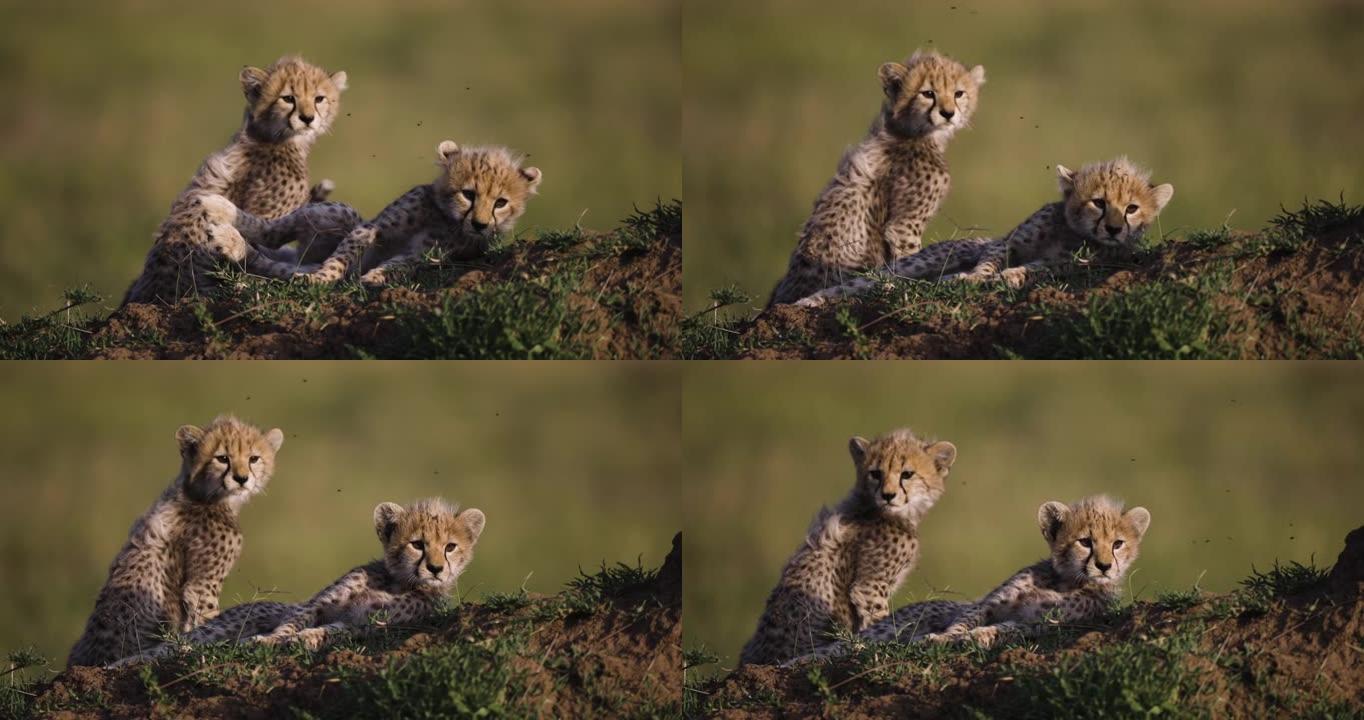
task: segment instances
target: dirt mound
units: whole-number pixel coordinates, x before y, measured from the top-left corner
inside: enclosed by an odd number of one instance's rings
[[[353,281],[325,287],[260,279],[229,271],[212,295],[184,299],[172,305],[139,304],[123,307],[104,319],[71,320],[67,310],[0,328],[0,358],[57,358],[64,357],[130,359],[229,358],[233,359],[400,358],[676,358],[682,282],[682,234],[680,202],[634,214],[612,233],[554,232],[504,243],[476,262],[452,263],[435,258],[402,287],[367,289]],[[91,298],[75,290],[67,295],[88,304]]]
[[[1120,265],[1091,265],[1024,290],[898,280],[862,297],[837,301],[815,310],[780,305],[749,320],[716,323],[703,316],[687,321],[684,355],[691,357],[796,358],[1215,358],[1364,357],[1364,303],[1358,302],[1364,277],[1364,209],[1341,204],[1311,204],[1294,213],[1284,213],[1260,233],[1196,232],[1166,241]]]
[[[192,717],[196,718],[365,717],[515,717],[675,716],[680,712],[682,672],[681,631],[681,551],[679,534],[663,566],[655,571],[620,565],[582,576],[560,594],[546,597],[521,594],[488,596],[482,604],[465,604],[421,627],[384,629],[369,637],[314,655],[300,650],[232,647],[199,649],[185,657],[114,670],[71,668],[52,680],[26,689],[33,703],[20,717],[86,718]]]
[[[1136,604],[1091,627],[1052,631],[1037,641],[987,650],[938,646],[868,645],[833,663],[792,668],[749,666],[687,687],[686,714],[693,717],[760,718],[835,716],[846,718],[1018,717],[1023,718],[1107,717],[1357,717],[1364,709],[1364,681],[1359,653],[1364,644],[1364,604],[1359,595],[1339,596],[1331,591],[1344,578],[1359,582],[1364,543],[1364,526],[1350,534],[1341,562],[1331,574],[1297,564],[1251,575],[1235,593],[1205,596],[1194,590]]]

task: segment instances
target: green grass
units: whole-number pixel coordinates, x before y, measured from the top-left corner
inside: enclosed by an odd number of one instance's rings
[[[1352,49],[1364,43],[1364,11],[1356,4],[1318,3],[1291,6],[1268,1],[1186,3],[1164,0],[1134,8],[1117,0],[890,4],[873,0],[821,2],[694,0],[684,5],[686,195],[691,203],[685,305],[688,314],[707,306],[709,290],[737,283],[763,299],[782,273],[812,202],[834,172],[843,149],[861,139],[882,98],[875,70],[884,61],[902,59],[917,47],[939,49],[969,64],[984,64],[988,78],[970,128],[956,135],[947,153],[953,176],[951,194],[924,234],[927,243],[970,233],[1000,235],[1057,196],[1053,169],[1125,154],[1154,171],[1153,180],[1173,183],[1177,192],[1159,220],[1164,231],[1232,224],[1256,229],[1304,197],[1357,197],[1364,184],[1364,166],[1350,159],[1364,154],[1364,137],[1353,127],[1364,110],[1364,93],[1353,80]]]
[[[1329,575],[1329,568],[1325,569],[1317,568],[1311,560],[1306,565],[1293,560],[1283,566],[1276,560],[1270,570],[1262,572],[1252,568],[1252,574],[1240,582],[1242,586],[1249,594],[1267,598],[1280,598],[1297,594],[1320,585]]]
[[[136,275],[166,209],[206,156],[224,146],[239,124],[243,102],[237,75],[243,64],[263,65],[294,51],[330,70],[347,70],[350,82],[330,134],[318,141],[310,159],[312,177],[335,179],[338,199],[370,218],[405,190],[432,177],[435,145],[446,137],[463,143],[507,145],[527,154],[546,177],[520,225],[527,230],[574,226],[603,229],[635,207],[648,207],[658,198],[682,197],[680,3],[589,0],[559,7],[526,0],[503,3],[450,5],[404,0],[379,7],[362,0],[283,4],[254,0],[229,6],[121,0],[83,8],[77,17],[65,7],[6,2],[0,37],[0,83],[23,101],[0,110],[0,316],[10,320],[54,306],[62,288],[87,285],[104,298],[117,299]]]

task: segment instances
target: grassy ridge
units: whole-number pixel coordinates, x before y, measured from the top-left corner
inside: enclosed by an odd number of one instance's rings
[[[312,175],[337,181],[335,199],[351,203],[367,218],[410,187],[433,177],[434,148],[441,139],[512,145],[545,172],[545,182],[521,223],[522,229],[609,226],[632,209],[681,196],[679,3],[588,0],[567,5],[522,2],[492,3],[407,1],[379,4],[358,0],[193,4],[123,0],[96,4],[0,2],[0,82],[17,101],[0,106],[0,317],[9,319],[54,306],[64,289],[84,285],[103,296],[117,298],[136,275],[160,219],[205,156],[222,146],[238,126],[243,102],[236,75],[245,64],[263,65],[294,51],[330,69],[345,69],[351,86],[342,97],[342,115],[313,151]]]
[[[988,70],[973,128],[957,135],[949,151],[954,187],[925,240],[934,241],[967,232],[1003,233],[1057,195],[1053,168],[1128,154],[1177,189],[1160,222],[1163,230],[1198,227],[1258,228],[1280,209],[1310,198],[1339,196],[1358,203],[1364,169],[1351,159],[1364,154],[1364,138],[1353,127],[1364,108],[1364,87],[1353,80],[1357,66],[1352,50],[1364,42],[1364,11],[1358,3],[1180,2],[1166,0],[1141,4],[1063,0],[1048,3],[954,2],[903,4],[858,0],[833,4],[816,2],[694,0],[685,3],[684,41],[688,113],[683,142],[688,152],[685,185],[692,242],[686,257],[686,308],[699,311],[713,289],[736,283],[762,301],[782,272],[811,203],[833,172],[843,149],[861,138],[881,99],[875,68],[918,47],[936,48]]]
[[[1124,363],[887,363],[770,363],[689,365],[683,379],[688,545],[685,614],[688,648],[708,647],[731,667],[787,557],[797,547],[815,510],[844,496],[853,480],[845,443],[854,434],[868,436],[902,425],[956,443],[960,453],[943,497],[924,520],[922,560],[892,604],[938,596],[974,598],[1047,551],[1033,520],[1039,504],[1104,491],[1151,509],[1153,520],[1127,594],[1142,599],[1197,584],[1211,592],[1232,589],[1246,567],[1330,559],[1344,531],[1357,526],[1364,487],[1355,481],[1364,453],[1354,438],[1364,414],[1364,375],[1352,365],[1237,363],[1163,365]]]

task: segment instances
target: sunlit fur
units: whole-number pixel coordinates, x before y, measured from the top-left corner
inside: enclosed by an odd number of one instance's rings
[[[1058,180],[1063,196],[1067,226],[1086,239],[1105,246],[1134,246],[1149,225],[1173,196],[1173,186],[1169,184],[1153,186],[1149,182],[1150,172],[1133,165],[1125,156],[1113,160],[1085,165],[1078,172],[1057,165]]]
[[[285,56],[266,68],[246,67],[241,71],[240,79],[247,102],[245,123],[248,134],[257,141],[276,143],[295,137],[309,141],[328,130],[339,111],[340,93],[347,88],[346,72],[328,73],[297,56]]]
[[[536,193],[541,179],[540,169],[533,167],[523,167],[524,158],[501,146],[461,147],[448,139],[438,146],[438,164],[442,170],[433,185],[438,204],[462,229],[466,235],[489,237],[512,230],[516,221],[525,211],[528,198]]]
[[[208,503],[222,501],[237,508],[253,495],[263,492],[273,474],[275,456],[284,439],[281,431],[276,428],[264,433],[230,415],[221,415],[206,430],[190,425],[181,426],[176,434],[184,465],[184,492],[192,501]]]
[[[375,508],[375,532],[384,546],[384,562],[389,575],[401,585],[441,593],[447,593],[473,557],[473,549],[485,525],[485,516],[480,510],[472,508],[461,512],[458,507],[436,498],[417,501],[405,507],[386,502]]]
[[[1151,515],[1145,508],[1139,507],[1124,511],[1121,503],[1107,496],[1099,495],[1085,498],[1070,505],[1055,501],[1046,503],[1038,509],[1038,523],[1044,537],[1050,545],[1052,566],[1060,577],[1080,585],[1091,584],[1115,590],[1138,555],[1141,540],[1150,523]]]
[[[939,135],[944,141],[958,130],[968,125],[977,104],[979,89],[985,82],[985,69],[978,65],[970,69],[959,62],[933,51],[916,50],[903,64],[891,62],[882,65],[879,72],[886,98],[883,109],[885,127],[895,135],[906,138]]]
[[[870,441],[860,437],[850,439],[849,449],[857,471],[857,487],[863,495],[866,505],[888,515],[902,516],[916,524],[942,495],[945,488],[944,481],[956,457],[956,448],[949,442],[934,442],[921,440],[907,427],[886,433]]]

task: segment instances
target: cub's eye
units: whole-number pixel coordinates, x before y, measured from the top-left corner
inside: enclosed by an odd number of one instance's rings
[[[1101,210],[1105,209],[1106,203],[1104,199],[1100,198],[1096,198],[1090,201],[1095,207]]]
[[[256,455],[251,455],[249,459],[250,464],[257,464],[260,460],[260,456]]]
[[[475,191],[471,189],[461,190],[461,194],[464,199],[472,203],[475,199],[476,195]]]
[[[867,476],[872,480],[876,481],[880,481],[883,477],[882,471],[878,469],[868,471]]]
[[[508,202],[506,198],[498,198],[495,202],[495,208],[499,209],[506,206]]]
[[[907,480],[913,476],[914,472],[910,470],[904,470],[900,475],[900,480]]]
[[[226,455],[218,455],[213,459],[217,462],[225,465],[229,463],[230,458]]]
[[[954,97],[956,98],[960,98],[964,96],[964,91],[959,90],[955,92]]]
[[[1080,545],[1085,548],[1092,548],[1093,542],[1091,538],[1083,538],[1076,540]]]
[[[1113,549],[1116,550],[1124,546],[1124,541],[1120,539],[1113,542]]]
[[[287,103],[292,104],[296,102],[295,96],[291,95],[285,95],[281,96],[281,100]]]
[[[419,540],[410,541],[410,545],[415,549],[419,551],[424,550],[425,545],[423,541]]]
[[[315,97],[315,103],[321,103],[325,101],[327,97],[323,96],[320,96],[320,95]]]
[[[445,547],[445,552],[448,553],[453,552],[457,546],[455,543],[448,543]]]
[[[931,90],[925,90],[920,93],[924,98],[930,99],[935,99],[935,92]]]
[[[1132,214],[1138,211],[1139,207],[1135,204],[1129,204],[1126,208],[1126,214]]]

